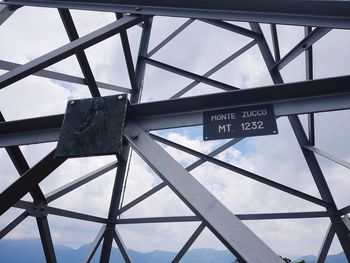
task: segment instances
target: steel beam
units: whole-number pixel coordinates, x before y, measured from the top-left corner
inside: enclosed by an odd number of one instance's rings
[[[254,180],[279,190],[290,194],[300,198],[306,200],[324,207],[329,207],[332,205],[325,201],[304,193],[304,192],[299,191],[279,183],[273,181],[238,167],[212,157],[206,155],[194,150],[176,143],[170,141],[158,136],[151,134],[150,136],[154,139],[169,146],[173,147],[180,150],[192,155],[200,158],[226,169],[237,173],[246,177]]]
[[[242,48],[235,52],[218,64],[212,68],[204,74],[201,76],[207,78],[225,66],[244,53],[256,44],[256,43],[255,39]],[[180,97],[192,89],[200,83],[200,81],[194,81],[188,85],[184,88],[171,97],[171,99],[178,98]]]
[[[125,262],[128,263],[132,263],[131,257],[129,255],[126,247],[117,229],[115,229],[114,235],[114,239],[118,246],[119,250],[122,255]]]
[[[38,0],[6,0],[7,3],[23,5],[75,9],[102,11],[130,13],[153,15],[200,18],[225,20],[246,21],[266,23],[318,26],[323,27],[327,26],[337,28],[350,28],[349,16],[350,12],[350,7],[348,1],[309,1],[305,0],[299,1],[289,1],[267,0],[262,2],[258,0],[238,1],[233,1],[219,0],[215,1],[173,0],[164,1],[158,0],[145,0],[141,3],[137,0],[122,0],[86,1],[50,0],[46,1]]]
[[[142,25],[142,32],[139,46],[138,55],[135,72],[138,91],[133,93],[130,99],[131,104],[139,103],[141,99],[143,87],[144,85],[144,79],[146,67],[146,63],[145,62],[142,58],[147,56],[150,39],[151,31],[152,29],[153,17],[146,19]]]
[[[311,146],[299,119],[295,114],[288,117],[288,118],[304,156],[312,176],[314,180],[322,199],[332,205],[326,209],[328,213],[346,257],[350,262],[350,240],[349,231],[341,220],[341,216],[337,208],[327,183],[321,169],[313,152],[307,150],[302,146]],[[264,41],[258,43],[261,52],[264,58],[266,65],[275,84],[280,85],[283,81],[281,74],[273,65],[273,60],[271,52],[265,39]],[[251,23],[251,28],[258,33],[262,32],[260,26],[256,23]]]
[[[5,2],[0,2],[0,25],[2,25],[17,9],[21,7],[22,6],[14,5],[8,5],[3,3]]]
[[[322,243],[322,245],[317,258],[317,263],[324,263],[328,254],[329,249],[332,243],[335,233],[334,227],[330,224],[326,233],[326,235]]]
[[[253,31],[236,25],[226,22],[218,20],[200,19],[199,20],[205,23],[207,23],[223,29],[239,34],[247,37],[252,38],[259,41],[262,37],[261,35]]]
[[[121,42],[123,50],[127,68],[128,73],[131,86],[134,93],[138,92],[138,87],[136,79],[135,68],[134,70],[134,65],[130,48],[129,40],[128,37],[126,29],[125,31],[121,31],[120,34]],[[123,16],[122,14],[118,13],[116,13],[116,17],[117,19],[121,19]]]
[[[57,262],[55,254],[55,252],[51,236],[51,234],[48,222],[47,217],[42,217],[44,218],[36,218],[37,223],[41,240],[42,245],[45,256],[47,262],[52,263],[53,263]]]
[[[76,84],[84,85],[88,85],[87,81],[83,78],[66,74],[56,72],[48,70],[41,70],[37,72],[32,74],[32,75],[46,78],[56,80],[73,83]],[[126,93],[131,93],[131,89],[126,88],[106,83],[102,82],[96,81],[97,86],[100,88],[115,91]],[[16,68],[17,67],[22,66],[21,64],[0,60],[0,69],[8,71],[10,71]]]
[[[275,115],[277,117],[298,114],[349,109],[350,95],[347,84],[350,79],[350,76],[341,77],[280,85],[276,85],[276,88],[272,87],[259,88],[184,98],[180,99],[154,102],[135,104],[130,105],[128,118],[134,119],[141,126],[146,130],[153,130],[180,127],[194,126],[203,124],[202,113],[205,111],[254,105],[273,104]],[[53,115],[55,116],[42,117],[30,119],[6,122],[0,123],[0,147],[46,142],[57,141],[61,124],[63,120],[64,115]]]
[[[278,37],[277,28],[276,24],[271,24],[270,26],[272,41],[274,51],[274,55],[275,61],[279,61],[281,59],[280,54],[279,42]]]
[[[313,146],[308,146],[306,145],[302,147],[313,152],[319,155],[336,163],[345,167],[346,168],[350,169],[350,163],[337,157],[330,154]]]
[[[90,92],[93,97],[99,97],[101,96],[96,82],[89,63],[86,55],[84,51],[83,50],[76,53],[76,57],[86,82],[89,88]],[[73,19],[68,9],[58,9],[59,13],[66,31],[69,39],[72,43],[75,40],[79,39],[79,36],[75,26],[74,23]]]
[[[92,243],[90,245],[89,249],[86,254],[82,262],[85,263],[89,263],[92,259],[103,238],[104,232],[105,234],[105,229],[106,229],[105,225],[103,225]]]
[[[53,171],[62,164],[66,160],[63,158],[54,158],[54,150],[30,169],[24,173],[24,174],[8,187],[0,194],[0,216],[5,212],[21,198],[35,187]]]
[[[168,36],[149,52],[148,52],[146,57],[150,58],[152,56],[172,40],[185,29],[196,20],[190,18],[178,28]]]
[[[197,181],[179,164],[170,156],[148,135],[139,127],[132,122],[128,122],[125,128],[124,133],[131,146],[169,186],[188,206],[194,213],[202,218],[207,226],[232,253],[250,263],[261,262],[283,262],[280,258],[252,232],[243,224],[239,220],[239,219],[226,208],[204,187]],[[253,248],[256,253],[250,253]],[[259,255],[258,259],[255,255]]]
[[[10,223],[4,228],[0,231],[0,240],[4,237],[28,217],[28,213],[27,212],[23,212],[18,216]]]
[[[64,195],[83,185],[93,180],[117,167],[118,163],[118,161],[114,161],[110,163],[85,175],[52,191],[50,193],[46,194],[46,199],[49,203]]]
[[[339,210],[340,214],[343,215],[350,213],[350,205],[348,206],[347,206]]]
[[[108,215],[108,219],[101,252],[100,263],[105,263],[109,262],[112,245],[113,240],[115,231],[115,227],[117,219],[119,207],[120,208],[123,189],[124,181],[126,176],[127,170],[127,162],[129,158],[130,151],[129,147],[124,147],[122,151],[123,161],[118,166],[114,183],[113,188]]]
[[[126,205],[120,208],[120,209],[118,213],[121,214],[127,210],[133,207],[147,198],[159,191],[165,187],[166,187],[166,183],[162,182],[150,190],[146,192]],[[222,145],[208,154],[208,156],[213,157],[231,147],[243,139],[239,138],[237,139],[233,139]],[[186,167],[186,171],[190,171],[196,168],[206,162],[207,162],[207,158],[200,158],[200,159],[196,161],[190,165]]]
[[[40,205],[38,206],[29,202],[25,201],[19,200],[12,206],[16,208],[26,209],[28,213],[32,216],[38,216],[40,213],[40,216],[47,214],[50,214],[58,216],[70,218],[75,219],[92,222],[105,224],[107,221],[107,219],[99,217],[81,213],[76,212],[62,209],[49,206],[45,205]]]
[[[178,263],[189,249],[205,228],[205,224],[203,223],[201,223],[194,233],[192,235],[190,238],[181,249],[179,252],[172,261],[172,263]]]
[[[127,16],[119,20],[111,23],[97,30],[82,37],[59,48],[35,59],[15,69],[0,76],[0,89],[5,87],[34,73],[58,62],[70,56],[104,40],[143,21],[145,17],[139,16]]]
[[[297,57],[303,52],[313,45],[315,43],[324,36],[332,29],[329,28],[316,28],[310,33],[301,41],[290,51],[282,58],[278,61],[272,66],[278,69],[276,70],[280,70],[292,61]]]
[[[161,62],[145,57],[143,57],[144,61],[148,64],[162,69],[182,76],[187,77],[191,79],[223,90],[228,91],[237,90],[238,88],[218,81],[204,77],[200,75],[181,69]]]

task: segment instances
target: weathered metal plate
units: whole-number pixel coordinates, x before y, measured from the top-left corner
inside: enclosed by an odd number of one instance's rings
[[[269,104],[270,105],[265,105],[246,107],[234,108],[212,111],[204,112],[203,117],[203,140],[211,140],[246,137],[278,134],[278,130],[274,113],[273,106]]]
[[[55,155],[55,157],[82,157],[115,154],[119,151],[122,145],[123,133],[123,129],[125,120],[127,105],[127,95],[117,95],[115,96],[110,96],[94,98],[68,101],[67,107],[60,133]]]

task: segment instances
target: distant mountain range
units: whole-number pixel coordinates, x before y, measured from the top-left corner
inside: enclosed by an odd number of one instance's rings
[[[45,261],[41,245],[40,240],[0,240],[0,263],[44,263]],[[235,257],[228,251],[223,251],[212,249],[193,249],[188,252],[181,261],[183,263],[232,263],[235,261]],[[168,263],[175,257],[176,253],[172,252],[158,251],[158,250],[146,253],[143,253],[132,250],[127,250],[134,263]],[[66,263],[73,262],[81,262],[89,248],[89,245],[85,245],[77,249],[75,249],[61,245],[57,245],[55,248],[57,261]],[[326,263],[348,263],[343,252],[336,255],[332,255],[327,257]],[[124,262],[118,249],[113,248],[111,255],[111,262]],[[308,263],[312,263],[316,262],[316,257],[314,256],[299,257],[296,261],[299,261],[303,259]],[[99,248],[91,262],[98,263],[101,249]]]

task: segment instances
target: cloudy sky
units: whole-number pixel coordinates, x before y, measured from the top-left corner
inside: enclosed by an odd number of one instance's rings
[[[222,160],[315,196],[319,195],[286,117],[278,119],[279,135],[257,137],[244,140],[217,157]],[[230,171],[206,163],[192,171],[192,175],[234,213],[248,213],[310,211],[322,210],[318,206],[260,184]],[[18,63],[25,63],[68,42],[67,37],[57,10],[25,7],[20,9],[0,27],[0,59]],[[201,75],[252,40],[251,39],[196,21],[168,45],[155,54],[152,58]],[[29,77],[0,90],[0,109],[7,120],[19,119],[63,113],[68,99],[90,97],[87,87],[36,77]],[[296,255],[317,254],[329,222],[328,218],[302,220],[249,221],[244,223],[277,252],[282,255]],[[120,226],[119,230],[128,247],[140,251],[162,250],[178,251],[197,227],[199,223],[165,224]],[[350,64],[350,32],[342,30],[333,30],[314,46],[315,62],[315,78],[345,75],[349,74]],[[107,216],[115,169],[97,179],[53,202],[53,206],[103,217]],[[86,50],[94,75],[97,80],[125,87],[130,87],[119,37],[115,36]],[[212,76],[212,78],[241,88],[249,88],[273,84],[258,49],[255,45],[243,55]],[[350,126],[348,122],[350,115],[348,111],[332,113],[321,113],[316,115],[316,146],[345,160],[350,161],[349,142]],[[99,230],[100,225],[50,215],[49,220],[55,244],[63,244],[75,247],[91,242]],[[126,212],[122,218],[176,215],[191,215],[191,211],[166,187],[150,198]],[[151,101],[169,98],[192,81],[157,68],[147,66],[142,101]],[[112,157],[70,159],[40,184],[42,190],[46,193],[114,160]],[[130,168],[124,203],[127,203],[162,181],[146,165],[134,152]],[[350,171],[323,158],[318,156],[319,161],[338,207],[342,208],[350,203],[348,188],[350,181]],[[202,142],[202,127],[161,131],[163,137],[207,154],[225,141]],[[80,36],[84,35],[115,20],[114,14],[91,12],[71,11]],[[154,21],[149,51],[187,20],[181,19],[156,17]],[[303,38],[303,28],[287,26],[278,26],[282,56]],[[4,149],[0,149],[0,192],[12,183],[18,175]],[[55,147],[55,143],[20,147],[31,167]],[[281,71],[286,83],[305,79],[303,56],[299,57]],[[6,237],[8,238],[39,238],[34,219],[29,218]],[[50,67],[49,69],[78,76],[83,76],[74,56]],[[204,231],[192,247],[224,248],[209,231]],[[128,33],[135,61],[141,31],[141,27],[133,27]],[[184,166],[191,164],[196,158],[164,146],[167,151]],[[4,227],[23,211],[12,208],[0,218],[0,228]],[[215,88],[200,84],[185,96],[219,92]],[[331,254],[341,251],[336,239],[331,248]],[[269,25],[262,25],[265,34],[270,44]],[[103,95],[115,94],[110,91],[100,90]],[[249,28],[247,23],[236,23],[241,26]]]

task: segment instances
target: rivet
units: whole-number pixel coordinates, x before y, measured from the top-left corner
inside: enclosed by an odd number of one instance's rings
[[[124,97],[121,95],[119,95],[118,98],[120,100]]]
[[[74,105],[75,103],[75,101],[73,100],[72,101],[71,100],[69,104],[71,105]]]
[[[136,7],[135,9],[136,11],[140,11],[141,9],[141,7]]]

